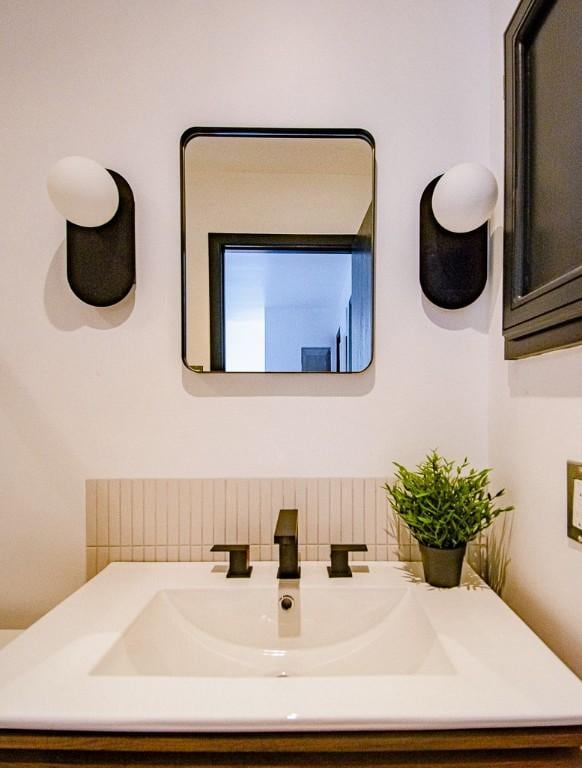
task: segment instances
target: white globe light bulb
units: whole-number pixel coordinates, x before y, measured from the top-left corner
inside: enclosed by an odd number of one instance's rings
[[[47,184],[49,196],[57,209],[69,222],[86,227],[98,227],[111,220],[119,207],[119,194],[117,186],[112,176],[107,170],[91,159],[79,156],[70,156],[61,159],[52,167],[48,175]]]
[[[440,225],[449,231],[459,233],[472,231],[487,221],[497,201],[498,191],[497,183],[491,171],[479,163],[463,163],[453,167],[440,178],[435,187],[432,199],[432,207],[434,215]]]

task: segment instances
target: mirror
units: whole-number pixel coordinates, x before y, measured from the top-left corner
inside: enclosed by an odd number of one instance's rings
[[[373,138],[364,130],[227,129],[194,128],[183,133],[181,147],[182,263],[182,357],[187,368],[200,372],[322,372],[349,373],[364,371],[372,361],[373,315],[373,250],[375,170]]]

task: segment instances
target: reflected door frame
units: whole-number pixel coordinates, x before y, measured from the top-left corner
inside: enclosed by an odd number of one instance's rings
[[[210,333],[211,343],[210,348],[211,372],[225,372],[226,349],[225,318],[225,269],[224,262],[226,249],[255,251],[259,249],[322,253],[353,253],[356,235],[347,235],[311,234],[307,235],[289,234],[215,233],[208,233],[210,312]]]

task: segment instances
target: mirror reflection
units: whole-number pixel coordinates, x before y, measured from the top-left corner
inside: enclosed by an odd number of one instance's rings
[[[373,294],[374,151],[372,138],[363,131],[278,131],[191,129],[182,138],[183,328],[183,362],[195,371],[252,372],[358,372],[367,368],[372,358]]]

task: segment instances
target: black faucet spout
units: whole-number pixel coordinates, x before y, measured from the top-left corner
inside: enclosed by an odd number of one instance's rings
[[[279,513],[275,530],[274,538],[274,542],[279,545],[279,567],[277,573],[277,579],[300,579],[300,572],[298,550],[298,511],[295,509],[282,509]]]

